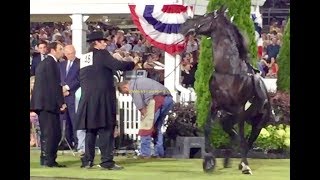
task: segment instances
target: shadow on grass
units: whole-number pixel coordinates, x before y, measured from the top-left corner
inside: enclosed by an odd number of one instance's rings
[[[74,178],[58,177],[45,177],[33,176],[29,178],[31,179],[29,180],[79,180],[88,179],[86,178]],[[103,180],[100,178],[90,178],[90,180]],[[119,180],[117,179],[102,179],[105,180]]]
[[[116,163],[123,164],[123,165],[127,165],[139,163],[143,163],[156,162],[172,162],[177,160],[171,159],[120,159],[122,160],[117,160]]]
[[[66,167],[73,166],[79,165],[79,169],[80,167],[80,160],[69,160],[67,161],[58,161],[59,164],[62,164],[68,166]],[[41,167],[40,164],[40,162],[31,162],[30,165],[32,167]]]
[[[126,159],[117,160],[116,163],[117,164],[125,166],[135,166],[138,164],[159,162],[171,162],[176,160],[170,159],[128,159],[130,158]],[[80,168],[81,163],[80,159],[78,160],[72,160],[58,161],[58,163],[65,165],[68,167],[78,167]],[[30,165],[32,167],[37,168],[41,168],[39,162],[31,162]],[[96,159],[95,161],[95,165],[101,164],[100,163],[100,159]]]
[[[168,169],[164,170],[160,170],[159,172],[168,173],[180,173],[185,175],[187,174],[194,175],[199,174],[197,175],[202,175],[204,174],[209,176],[214,175],[220,175],[226,173],[226,172],[221,169],[219,169],[213,170],[215,171],[211,173],[207,173],[203,171],[195,171],[194,169],[190,170],[192,169],[188,170],[175,170]]]

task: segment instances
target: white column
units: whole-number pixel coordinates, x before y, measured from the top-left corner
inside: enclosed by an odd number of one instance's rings
[[[179,99],[181,102],[190,101],[191,93],[191,91],[189,89],[185,88],[181,85],[181,71],[180,67],[181,57],[180,55],[176,55],[175,60],[175,67],[178,67],[175,70],[175,88],[179,93],[180,91],[180,95]]]
[[[83,53],[84,54],[87,50],[86,39],[87,26],[85,22],[89,17],[90,16],[85,16],[82,14],[74,14],[70,16],[72,20],[71,31],[72,29],[72,45],[75,47],[76,51],[76,55],[79,59]]]
[[[190,95],[190,90],[187,89],[182,86],[180,82],[181,71],[180,66],[181,56],[179,55],[173,56],[167,53],[165,53],[165,77],[164,84],[170,91],[173,97],[173,99],[175,102],[179,102],[180,100],[187,100],[189,99],[184,99],[186,96],[186,94]],[[173,3],[180,4],[184,5],[184,0],[173,0]],[[178,92],[180,92],[182,97],[183,98],[181,98],[178,96]]]
[[[165,67],[164,74],[165,78],[164,81],[164,85],[171,93],[175,102],[177,102],[176,100],[177,94],[175,88],[175,57],[165,52]],[[178,69],[180,70],[179,66]]]

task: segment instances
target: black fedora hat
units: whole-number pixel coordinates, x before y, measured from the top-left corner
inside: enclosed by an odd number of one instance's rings
[[[91,42],[97,40],[107,40],[107,38],[105,38],[103,32],[101,31],[95,31],[91,33],[87,36],[87,42]]]

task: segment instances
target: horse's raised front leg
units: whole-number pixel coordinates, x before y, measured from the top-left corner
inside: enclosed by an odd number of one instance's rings
[[[211,109],[209,111],[204,127],[205,148],[205,153],[203,163],[203,168],[204,172],[208,173],[212,173],[216,165],[216,161],[214,153],[214,148],[211,143],[212,143],[212,138],[211,133],[214,119],[215,119],[217,112],[216,104],[215,106],[213,102],[211,105]]]
[[[247,160],[247,155],[249,150],[248,145],[248,144],[245,137],[244,136],[244,122],[242,119],[239,123],[239,133],[241,144],[240,143],[241,151],[241,161],[239,165],[239,169],[243,171],[241,172],[244,174],[252,174],[252,172],[249,166],[249,164]]]

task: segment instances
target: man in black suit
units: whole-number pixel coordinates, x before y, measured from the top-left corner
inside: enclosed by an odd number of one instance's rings
[[[35,53],[37,54],[33,55],[31,65],[30,73],[30,77],[35,75],[35,72],[36,68],[40,62],[44,60],[46,58],[48,50],[47,52],[47,42],[42,40],[37,44],[39,45],[37,45],[39,53]]]
[[[44,166],[51,167],[66,167],[63,165],[61,165],[56,162],[57,152],[58,148],[58,144],[61,138],[61,130],[59,118],[59,113],[66,111],[66,104],[64,104],[64,99],[60,82],[60,74],[58,65],[58,61],[63,55],[63,45],[58,42],[53,42],[48,45],[49,53],[47,58],[40,62],[36,70],[35,75],[35,81],[31,99],[30,109],[38,114],[40,126],[41,136],[40,134],[41,147],[40,164]]]
[[[124,168],[116,164],[113,160],[114,140],[113,134],[116,123],[116,91],[114,83],[113,70],[132,70],[135,66],[134,62],[127,62],[114,59],[106,49],[106,38],[103,37],[103,32],[97,31],[98,32],[93,32],[89,35],[87,40],[90,44],[89,52],[81,57],[80,62],[80,76],[81,96],[76,115],[77,130],[86,129],[85,146],[85,155],[81,159],[82,163],[81,167],[92,168],[95,154],[95,144],[97,135],[99,135],[99,142],[98,142],[101,153],[101,161],[100,165],[103,169],[114,170],[119,170]]]
[[[75,121],[74,123],[75,111],[75,94],[76,90],[80,87],[79,74],[80,67],[80,63],[79,59],[75,56],[76,52],[74,46],[72,45],[68,45],[64,47],[64,54],[67,60],[59,63],[60,67],[61,84],[63,88],[63,92],[65,97],[65,101],[68,107],[66,113],[65,113],[60,116],[60,120],[64,121],[65,119],[66,123],[66,138],[68,142],[69,143],[70,143],[72,147],[77,147],[77,139],[76,128],[74,127]]]

